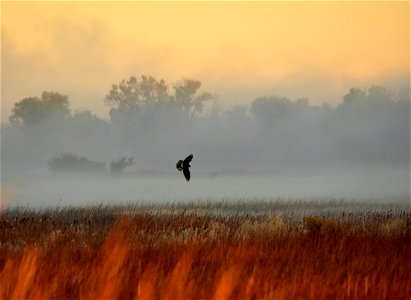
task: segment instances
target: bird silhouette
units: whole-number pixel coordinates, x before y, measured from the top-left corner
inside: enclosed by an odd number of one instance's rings
[[[193,156],[191,153],[188,157],[183,160],[179,160],[176,165],[176,167],[179,171],[183,171],[183,173],[185,177],[186,181],[189,181],[191,177],[190,176],[190,172],[189,167],[191,167],[189,163],[192,161]]]

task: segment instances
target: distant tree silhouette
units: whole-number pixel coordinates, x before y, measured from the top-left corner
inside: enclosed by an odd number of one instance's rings
[[[254,115],[258,118],[268,120],[275,120],[281,118],[293,117],[296,113],[300,113],[302,111],[306,109],[310,109],[310,106],[306,98],[299,99],[296,101],[292,101],[288,98],[276,96],[266,96],[255,99],[252,103],[250,111]]]
[[[204,103],[214,98],[210,93],[205,92],[197,95],[198,90],[201,86],[201,81],[184,79],[174,85],[175,94],[173,98],[178,108],[180,108],[186,116],[193,117],[197,114],[201,113],[204,107]]]
[[[352,105],[360,109],[362,105],[363,106],[368,109],[374,106],[384,106],[391,105],[394,101],[394,96],[391,90],[385,87],[379,86],[374,85],[369,88],[367,92],[358,88],[351,88],[348,94],[344,96],[342,105]],[[402,98],[402,94],[400,94],[400,101]]]
[[[105,98],[105,103],[111,106],[130,109],[136,106],[144,104],[150,105],[168,103],[168,97],[167,87],[164,80],[158,80],[151,76],[143,76],[139,80],[132,75],[127,81],[123,80],[118,84],[113,84],[111,89]]]
[[[86,136],[90,137],[100,132],[104,132],[104,135],[107,135],[107,131],[109,130],[109,122],[105,120],[99,118],[91,112],[86,110],[87,111],[78,111],[73,113],[66,124],[65,129],[67,131],[77,132],[79,133],[74,135],[79,136]]]
[[[343,100],[345,104],[357,103],[366,99],[366,93],[362,90],[358,88],[351,88],[348,93],[348,94],[344,96]]]
[[[408,85],[398,92],[377,85],[366,88],[351,88],[337,105],[310,105],[306,99],[299,100],[271,95],[255,99],[249,107],[234,106],[223,112],[215,100],[207,101],[213,96],[202,92],[200,81],[183,79],[173,84],[148,76],[128,78],[113,86],[105,100],[111,107],[111,121],[98,118],[92,111],[70,111],[68,97],[55,92],[45,92],[37,97],[24,98],[17,102],[10,113],[10,124],[3,123],[1,127],[3,168],[25,170],[38,167],[39,162],[46,162],[56,154],[74,150],[78,153],[93,153],[99,157],[109,157],[114,153],[139,153],[147,159],[143,165],[161,166],[158,156],[168,161],[172,155],[167,147],[182,151],[189,145],[207,152],[207,160],[202,162],[212,167],[236,168],[243,165],[245,169],[303,167],[360,164],[378,165],[391,164],[408,166],[410,159],[410,90]],[[88,164],[86,158],[65,156],[50,160],[50,169],[55,170],[83,169]],[[131,162],[128,157],[116,161],[107,161],[105,171],[123,173]],[[206,109],[211,111],[215,103],[215,114],[201,114]],[[128,124],[112,122],[115,117],[122,122],[132,120]]]
[[[105,170],[105,162],[99,162],[93,161],[85,157],[84,157],[69,153],[65,153],[58,156],[56,156],[49,160],[48,165],[50,170],[54,172],[99,172]]]
[[[24,98],[15,104],[12,110],[12,114],[8,120],[13,124],[21,124],[27,126],[32,126],[41,123],[47,119],[53,118],[58,119],[64,118],[70,115],[68,96],[55,92],[51,92],[43,91],[41,98],[35,97]]]
[[[371,86],[368,90],[368,99],[374,103],[379,104],[383,104],[384,106],[388,104],[390,104],[394,101],[393,96],[393,94],[391,90],[385,87],[381,86],[373,85],[375,86]]]
[[[201,86],[201,82],[196,80],[183,79],[173,86],[174,94],[170,94],[169,90],[166,83],[163,79],[158,80],[154,77],[144,75],[139,78],[132,76],[127,80],[123,80],[117,84],[113,84],[109,92],[105,98],[105,103],[112,107],[110,111],[110,116],[112,121],[131,121],[135,120],[144,113],[159,111],[168,113],[178,111],[183,115],[190,118],[203,111],[204,103],[214,97],[209,93],[198,93],[198,90]]]

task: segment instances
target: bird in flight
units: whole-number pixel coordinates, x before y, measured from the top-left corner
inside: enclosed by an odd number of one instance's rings
[[[183,171],[183,173],[187,182],[188,181],[190,180],[190,172],[189,167],[191,167],[189,163],[190,163],[193,157],[193,156],[191,153],[188,157],[183,160],[179,160],[176,165],[176,167],[179,171]]]

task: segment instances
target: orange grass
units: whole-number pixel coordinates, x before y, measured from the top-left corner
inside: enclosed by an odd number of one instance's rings
[[[227,299],[250,298],[265,298],[269,299],[290,298],[340,299],[355,298],[381,299],[386,298],[409,299],[411,292],[411,213],[403,212],[395,216],[389,213],[365,213],[337,218],[309,217],[303,219],[272,215],[268,216],[230,216],[200,215],[193,213],[141,213],[123,214],[88,210],[68,211],[58,213],[44,212],[4,213],[0,215],[0,299],[25,298],[57,298],[61,299],[78,298],[100,299],[104,298],[139,299],[165,298],[172,299],[204,298]]]

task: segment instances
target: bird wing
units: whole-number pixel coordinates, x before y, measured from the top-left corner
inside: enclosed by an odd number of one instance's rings
[[[185,165],[186,165],[192,161],[193,156],[191,153],[186,159],[185,157],[184,164]]]
[[[187,182],[188,181],[190,180],[190,172],[188,167],[184,167],[183,169],[183,173]]]

